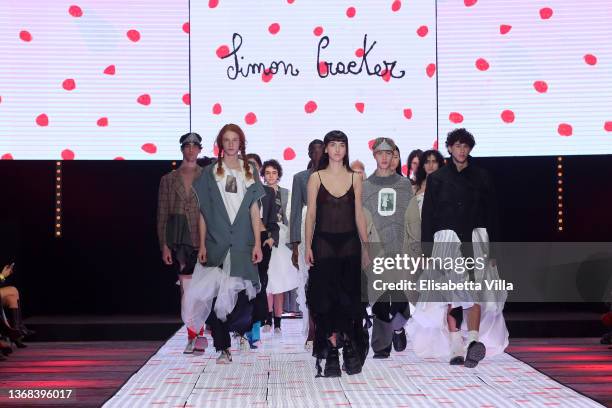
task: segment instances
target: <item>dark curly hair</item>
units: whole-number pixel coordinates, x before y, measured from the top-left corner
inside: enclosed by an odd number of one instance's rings
[[[447,134],[446,145],[447,148],[458,142],[467,144],[472,150],[475,145],[475,140],[473,135],[468,131],[464,128],[459,128],[453,130]]]
[[[278,179],[280,180],[283,174],[282,167],[278,161],[274,159],[269,159],[271,160],[266,160],[261,167],[260,173],[261,177],[265,177],[265,171],[267,167],[272,167],[277,170],[278,174]]]

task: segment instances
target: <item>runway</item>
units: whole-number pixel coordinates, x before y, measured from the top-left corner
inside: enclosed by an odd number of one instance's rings
[[[570,389],[508,354],[486,359],[476,368],[452,367],[445,361],[432,360],[422,361],[415,355],[410,346],[402,353],[393,353],[387,360],[375,360],[369,355],[362,373],[352,376],[344,375],[339,378],[315,378],[314,358],[303,348],[302,321],[287,319],[283,321],[283,334],[263,334],[263,346],[256,350],[240,351],[235,340],[232,347],[233,363],[229,365],[216,365],[216,355],[209,337],[209,347],[204,353],[189,355],[182,354],[186,339],[186,332],[181,328],[103,407],[360,407],[427,407],[436,406],[489,408],[494,407],[601,407],[602,405]]]

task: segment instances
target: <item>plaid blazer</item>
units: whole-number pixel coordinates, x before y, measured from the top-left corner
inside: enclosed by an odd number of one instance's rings
[[[174,170],[161,178],[159,189],[157,219],[157,232],[159,241],[160,249],[163,249],[164,244],[168,244],[166,241],[166,232],[170,215],[186,215],[188,225],[192,244],[195,248],[199,248],[200,243],[198,226],[199,222],[200,210],[197,196],[192,186],[188,194],[185,190],[179,171]],[[194,183],[201,175],[203,169],[197,165]]]

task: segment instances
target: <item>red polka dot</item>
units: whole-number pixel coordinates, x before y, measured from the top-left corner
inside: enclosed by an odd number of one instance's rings
[[[229,55],[230,51],[228,46],[226,45],[222,45],[218,47],[216,51],[216,55],[220,58],[223,58]]]
[[[141,146],[141,149],[145,152],[149,154],[155,154],[157,151],[157,147],[155,144],[151,143],[146,143]]]
[[[433,63],[429,63],[426,68],[426,72],[427,76],[431,78],[435,74],[436,68],[435,64]]]
[[[0,160],[13,160],[13,157],[11,153],[7,153],[3,154],[0,158]]]
[[[372,139],[368,141],[368,146],[370,150],[373,150],[373,144],[375,143],[375,139]]]
[[[104,70],[104,74],[109,75],[115,75],[116,70],[115,65],[108,65]]]
[[[449,121],[456,124],[463,122],[464,118],[462,117],[464,116],[457,112],[451,112],[449,115]]]
[[[182,100],[185,105],[190,105],[191,100],[190,99],[190,93],[187,93],[182,96]]]
[[[142,105],[146,106],[150,105],[151,101],[151,98],[149,94],[142,94],[137,98],[137,102]]]
[[[417,35],[421,37],[425,37],[428,33],[428,27],[424,25],[418,28],[416,32],[417,32]]]
[[[270,69],[265,69],[262,73],[262,81],[265,83],[267,83],[271,81],[274,75],[271,73]]]
[[[355,52],[355,56],[359,58],[361,58],[364,54],[364,49],[362,48],[358,48]]]
[[[288,5],[289,4],[293,4],[295,0],[287,0]]]
[[[0,95],[0,104],[2,101],[2,97]]]
[[[566,123],[560,123],[557,130],[559,135],[562,136],[571,136],[573,132],[573,129],[571,125]]]
[[[215,103],[212,108],[212,113],[215,115],[220,115],[222,112],[222,107],[220,103]]]
[[[541,93],[546,93],[548,89],[548,86],[546,82],[544,81],[538,80],[540,81],[535,81],[533,84],[534,89],[538,92]]]
[[[506,123],[510,123],[514,122],[515,118],[514,112],[511,110],[504,110],[501,114],[501,116],[502,120]]]
[[[189,34],[190,32],[190,24],[189,22],[185,22],[182,27],[182,29],[185,33]]]
[[[381,71],[381,77],[385,82],[389,82],[391,78],[391,74],[390,70],[384,69],[386,70]]]
[[[346,16],[349,18],[351,18],[355,17],[356,13],[356,11],[355,7],[350,6],[352,7],[347,8],[346,12]]]
[[[132,29],[127,32],[127,36],[129,40],[133,42],[137,42],[139,41],[141,36],[139,32],[139,31]]]
[[[117,161],[125,160],[123,157],[119,156],[116,157],[112,160],[119,160]]]
[[[604,124],[604,130],[609,131],[607,132],[612,132],[612,121],[606,121]]]
[[[328,67],[326,62],[324,61],[320,61],[319,63],[318,70],[320,75],[327,75],[328,71]]]
[[[476,4],[477,2],[477,0],[464,0],[464,4],[466,7],[470,7]]]
[[[407,176],[408,172],[408,168],[407,164],[403,164],[405,165],[402,165],[401,170],[402,174],[405,176]]]
[[[107,127],[108,125],[108,118],[106,117],[102,117],[97,120],[97,126],[102,127]]]
[[[272,23],[268,28],[268,32],[269,30],[270,34],[275,35],[280,31],[280,25],[277,23]]]
[[[213,146],[213,153],[215,157],[218,157],[219,153],[219,148],[215,143]]]
[[[438,145],[438,140],[436,139],[433,143],[432,147],[434,150],[438,150],[439,144]]]
[[[413,113],[411,109],[409,108],[403,110],[403,114],[406,119],[411,119],[413,115]]]
[[[501,24],[499,28],[500,34],[504,35],[508,33],[511,30],[512,26],[510,25]]]
[[[209,0],[208,4],[209,8],[216,8],[218,6],[219,2],[219,0]]]
[[[488,61],[483,58],[480,58],[476,60],[475,64],[477,69],[481,71],[485,71],[489,69],[489,65]]]
[[[393,12],[395,12],[399,11],[401,8],[402,4],[400,0],[396,0],[392,3],[391,8]]]
[[[553,10],[551,8],[547,7],[540,9],[539,12],[541,19],[547,19],[551,18],[553,14]]]
[[[356,104],[355,102],[355,107],[358,112],[363,113],[364,113],[365,108],[365,104],[362,102],[357,102]]]
[[[284,160],[288,160],[286,161],[292,160],[296,157],[296,153],[295,152],[292,148],[288,147],[289,148],[284,149],[283,156]]]
[[[250,112],[246,114],[244,119],[246,123],[246,124],[251,125],[255,124],[257,122],[257,118],[255,114],[256,113]]]
[[[304,107],[305,112],[308,114],[315,112],[317,110],[317,106],[316,102],[311,100],[306,103]]]
[[[320,36],[322,35],[324,31],[323,27],[319,26],[318,26],[313,30],[313,34],[316,36]]]
[[[75,158],[75,154],[72,150],[68,149],[64,149],[61,153],[61,158],[64,160],[72,160]]]
[[[594,55],[590,54],[586,54],[585,56],[584,54],[584,60],[586,64],[591,65],[591,66],[596,65],[597,61],[597,57]]]
[[[29,42],[32,40],[32,35],[27,31],[24,30],[19,33],[19,36],[22,41]]]
[[[44,114],[41,114],[36,117],[36,122],[38,126],[44,127],[48,126],[49,122],[49,119],[47,115],[43,113]]]
[[[77,18],[82,16],[83,15],[83,11],[82,10],[78,5],[71,5],[68,11],[71,16]]]
[[[62,86],[65,90],[70,91],[74,90],[76,87],[76,85],[74,79],[68,78],[70,79],[65,79],[62,84]]]

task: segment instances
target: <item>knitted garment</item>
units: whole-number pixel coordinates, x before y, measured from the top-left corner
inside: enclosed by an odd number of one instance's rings
[[[401,253],[404,241],[404,217],[410,201],[413,195],[411,185],[408,179],[395,173],[386,177],[379,177],[374,173],[364,182],[362,196],[363,207],[371,213],[374,226],[378,234],[386,256],[390,256]]]

